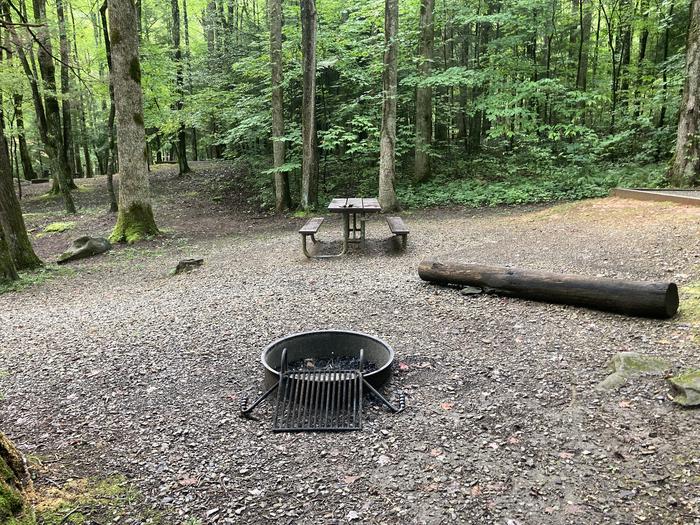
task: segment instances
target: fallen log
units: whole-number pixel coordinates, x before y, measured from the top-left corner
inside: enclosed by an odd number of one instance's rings
[[[444,262],[428,259],[420,263],[418,272],[421,279],[439,284],[453,284],[480,287],[486,291],[540,301],[568,304],[587,307],[630,315],[657,318],[669,318],[676,314],[679,304],[678,289],[675,283],[633,281],[560,274],[496,266],[490,266],[449,261]]]

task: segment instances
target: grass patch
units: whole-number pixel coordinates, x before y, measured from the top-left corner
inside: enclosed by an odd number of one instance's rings
[[[44,227],[43,234],[54,233],[61,233],[70,230],[74,228],[76,223],[71,221],[65,222],[55,222],[51,223]]]
[[[106,479],[88,478],[69,480],[63,485],[43,488],[37,491],[33,498],[33,509],[22,518],[10,519],[8,525],[60,525],[64,524],[83,525],[98,523],[117,523],[123,518],[137,518],[140,523],[160,524],[161,518],[155,511],[145,510],[135,517],[133,510],[141,501],[141,496],[128,482],[123,476],[115,476]]]
[[[29,287],[39,285],[56,278],[66,276],[71,276],[75,274],[75,270],[68,268],[50,265],[39,269],[27,272],[20,272],[20,280],[9,282],[0,282],[0,295],[10,292],[15,292],[23,290]]]
[[[693,336],[693,340],[700,345],[700,282],[695,282],[681,288],[681,298],[679,312],[679,320],[686,323],[690,324]]]

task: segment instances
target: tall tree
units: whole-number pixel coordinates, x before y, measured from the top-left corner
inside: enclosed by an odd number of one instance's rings
[[[579,36],[576,81],[576,85],[578,89],[585,91],[587,87],[588,57],[589,51],[591,25],[592,21],[592,7],[589,0],[576,0],[578,4],[578,18],[580,37]]]
[[[690,8],[690,22],[688,32],[686,52],[685,81],[677,135],[676,148],[669,175],[671,183],[675,186],[695,187],[700,185],[700,0],[692,0]]]
[[[393,211],[398,207],[394,188],[395,172],[396,138],[397,99],[398,81],[398,0],[385,0],[384,41],[383,97],[382,118],[380,141],[379,194],[379,202],[384,211]]]
[[[106,57],[109,74],[109,91],[110,105],[107,129],[107,145],[104,155],[104,170],[107,176],[107,182],[108,192],[110,199],[110,212],[114,213],[118,211],[118,204],[114,187],[114,174],[116,167],[117,153],[117,145],[115,139],[115,132],[114,128],[115,120],[115,108],[112,66],[111,44],[109,36],[109,30],[106,13],[107,9],[107,0],[104,1],[100,9],[100,15],[105,48]]]
[[[93,177],[93,173],[92,160],[89,151],[89,146],[88,129],[86,119],[85,104],[83,94],[83,90],[79,88],[79,95],[78,104],[79,102],[78,114],[80,122],[80,129],[82,141],[81,140],[85,163],[85,176],[89,178]],[[82,83],[80,68],[75,20],[73,12],[72,5],[69,5],[72,25],[74,52],[74,59],[76,67],[76,76],[79,84]],[[79,147],[77,155],[79,159]]]
[[[302,50],[303,77],[302,98],[302,138],[303,142],[301,204],[305,210],[317,204],[318,190],[318,167],[317,134],[315,110],[316,84],[316,54],[317,16],[315,0],[301,0]]]
[[[283,89],[282,85],[283,75],[282,52],[282,0],[269,0],[270,40],[271,72],[272,94],[271,92],[272,119],[273,163],[276,170],[274,175],[276,207],[277,211],[283,211],[291,207],[288,177],[286,172],[280,170],[285,161],[284,116],[283,109]]]
[[[0,228],[4,234],[4,239],[16,269],[21,270],[37,268],[42,264],[33,249],[27,233],[20,205],[13,186],[11,161],[7,142],[4,131],[4,118],[2,112],[2,104],[0,99]]]
[[[62,143],[63,153],[66,157],[70,170],[71,179],[77,173],[73,142],[74,141],[71,116],[71,105],[70,82],[69,74],[70,72],[70,48],[68,40],[65,17],[64,0],[56,0],[56,8],[59,30],[60,73],[61,87],[61,96],[62,119],[63,139]]]
[[[432,89],[430,85],[419,85],[416,90],[415,156],[415,176],[418,181],[426,180],[431,174],[431,165],[429,151],[432,140]],[[418,51],[419,57],[418,71],[420,76],[420,81],[424,81],[431,75],[433,58],[434,34],[433,14],[434,10],[434,0],[421,0],[419,25],[420,31]]]
[[[173,55],[176,71],[176,93],[177,99],[175,105],[179,122],[177,137],[177,156],[180,176],[191,171],[188,164],[186,154],[187,145],[185,124],[182,118],[182,111],[184,104],[183,100],[184,96],[184,83],[182,53],[181,49],[179,0],[171,0],[172,24],[172,33]]]
[[[36,30],[36,39],[39,44],[37,55],[43,86],[44,99],[42,103],[36,74],[30,67],[22,47],[22,43],[13,29],[10,29],[17,52],[31,86],[40,135],[52,167],[53,174],[58,184],[58,189],[62,195],[66,212],[72,214],[77,213],[71,193],[71,171],[66,157],[63,153],[63,131],[61,125],[61,115],[56,90],[55,68],[50,35],[46,21],[46,0],[33,0],[34,14],[38,26]],[[11,23],[9,15],[9,9],[5,9],[6,20]]]
[[[152,209],[148,176],[147,155],[143,111],[143,95],[141,85],[141,68],[139,58],[139,46],[137,30],[137,15],[133,0],[108,0],[112,68],[110,76],[114,92],[115,110],[119,156],[119,208],[117,222],[111,236],[113,242],[135,242],[149,235],[157,235],[158,231]]]

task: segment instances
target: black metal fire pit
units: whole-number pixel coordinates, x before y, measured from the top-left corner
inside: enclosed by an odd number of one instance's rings
[[[364,379],[375,388],[380,388],[388,381],[391,375],[394,356],[394,351],[389,345],[377,338],[357,332],[333,330],[326,330],[294,334],[280,339],[272,343],[263,351],[261,359],[265,372],[265,387],[269,388],[279,381],[281,353],[283,349],[287,349],[287,363],[293,363],[309,359],[357,358],[362,348],[366,362],[375,365],[376,369],[363,374]]]
[[[274,431],[330,430],[355,430],[361,428],[362,399],[365,393],[371,393],[394,412],[402,411],[405,403],[403,394],[399,394],[399,407],[395,407],[377,391],[390,378],[394,354],[390,346],[376,338],[362,333],[347,331],[328,330],[301,333],[288,336],[271,343],[262,353],[261,359],[265,372],[266,392],[249,407],[246,398],[242,398],[241,415],[248,417],[254,408],[276,390],[277,399],[272,426]]]

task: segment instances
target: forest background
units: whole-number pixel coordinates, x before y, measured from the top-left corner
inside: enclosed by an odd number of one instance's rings
[[[615,186],[657,186],[665,184],[668,163],[673,154],[682,95],[690,16],[687,2],[676,0],[561,1],[557,0],[403,0],[399,3],[396,183],[398,201],[405,207],[451,204],[490,205],[602,196]],[[273,174],[284,173],[292,207],[300,204],[303,96],[302,11],[298,2],[271,0],[144,0],[137,2],[145,122],[150,162],[176,161],[180,138],[187,159],[236,159],[243,163],[258,206],[275,206]],[[337,0],[316,2],[316,84],[315,113],[318,159],[313,168],[318,191],[309,205],[321,204],[334,195],[377,195],[377,167],[382,116],[382,80],[384,45],[384,0],[366,0],[353,5]],[[69,161],[76,177],[108,172],[110,95],[101,3],[89,0],[10,3],[32,22],[38,4],[44,4],[57,68],[61,70],[60,92]],[[30,85],[18,59],[5,51],[0,69],[3,116],[16,178],[41,177],[49,169],[31,101]],[[277,5],[281,11],[281,73],[284,161],[272,163],[271,11]],[[5,50],[11,49],[9,30],[3,29]],[[39,47],[27,37],[30,59]]]

